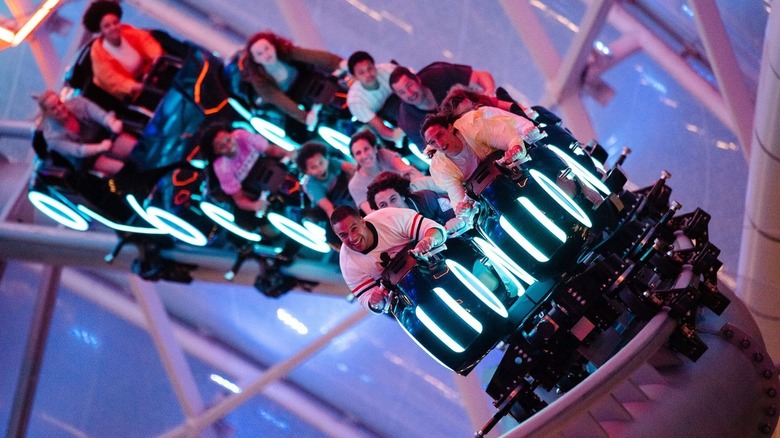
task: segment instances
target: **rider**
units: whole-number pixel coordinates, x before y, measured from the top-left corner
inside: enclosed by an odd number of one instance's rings
[[[412,241],[418,241],[413,251],[422,254],[443,244],[446,239],[446,233],[443,227],[435,222],[410,209],[386,208],[371,213],[363,219],[357,210],[348,206],[343,206],[336,209],[331,216],[330,222],[334,232],[343,243],[340,253],[340,266],[342,275],[352,293],[361,305],[372,312],[379,313],[383,309],[387,293],[380,285],[379,281],[385,265],[404,247]]]
[[[432,219],[443,226],[456,217],[448,198],[433,191],[425,189],[419,190],[412,189],[410,180],[395,172],[389,171],[383,171],[369,185],[367,191],[367,198],[372,211],[390,207],[413,209],[427,218]]]
[[[263,136],[241,129],[232,129],[226,123],[218,122],[207,127],[201,137],[201,148],[216,157],[213,161],[214,172],[224,193],[231,196],[240,209],[250,211],[257,211],[264,210],[267,206],[267,201],[260,199],[256,199],[245,191],[246,186],[253,186],[251,174],[259,158],[264,155],[275,159],[289,158],[290,154],[280,147],[269,143]]]

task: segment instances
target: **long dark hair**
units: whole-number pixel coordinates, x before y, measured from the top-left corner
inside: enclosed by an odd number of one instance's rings
[[[249,77],[258,82],[269,82],[275,84],[275,80],[271,77],[262,65],[254,61],[250,49],[259,40],[265,39],[275,48],[278,59],[285,62],[289,61],[290,53],[293,47],[293,43],[289,40],[269,31],[263,31],[255,34],[250,37],[247,42],[244,49],[244,68]]]

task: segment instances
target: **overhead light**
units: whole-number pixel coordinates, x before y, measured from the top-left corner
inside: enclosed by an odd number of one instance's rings
[[[41,5],[19,29],[18,31],[14,32],[4,27],[0,27],[0,40],[7,42],[13,46],[17,46],[26,39],[29,34],[37,28],[40,24],[52,11],[58,4],[61,0],[47,0]]]

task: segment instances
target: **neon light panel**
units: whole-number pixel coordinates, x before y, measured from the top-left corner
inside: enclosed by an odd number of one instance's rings
[[[549,261],[549,257],[544,254],[529,241],[525,237],[522,233],[518,230],[502,215],[499,219],[500,226],[525,250],[538,261],[543,263]]]
[[[300,148],[300,145],[287,137],[285,131],[281,128],[270,122],[258,117],[252,117],[249,122],[255,130],[271,142],[288,151],[294,151]]]
[[[117,223],[110,220],[97,213],[82,205],[78,205],[77,209],[94,220],[108,227],[118,231],[135,233],[140,234],[167,234],[167,232],[157,228],[139,227],[126,225]]]
[[[479,237],[475,237],[473,240],[479,246],[482,251],[494,264],[503,266],[513,274],[519,278],[529,286],[537,281],[533,276],[519,266],[506,254],[491,241],[487,241]]]
[[[567,154],[555,146],[549,145],[547,147],[551,150],[563,160],[567,163],[567,164],[582,181],[594,190],[600,191],[606,195],[610,194],[610,191],[599,178],[596,177],[590,172],[581,166],[578,162],[574,160]]]
[[[508,312],[501,302],[479,279],[457,262],[447,259],[445,262],[458,279],[478,298],[486,305],[492,309],[496,313],[505,318],[508,317]]]
[[[317,131],[318,133],[327,143],[347,156],[351,157],[349,146],[350,138],[347,136],[332,128],[325,126],[320,126]]]
[[[231,232],[249,241],[258,242],[261,240],[261,236],[255,233],[246,230],[238,226],[235,222],[235,216],[231,213],[214,204],[205,201],[200,203],[200,208],[208,217],[221,226]]]
[[[283,233],[297,242],[309,248],[322,253],[328,253],[330,248],[324,239],[312,233],[303,226],[293,221],[288,218],[273,212],[269,212],[267,217],[272,224]]]
[[[456,353],[461,353],[465,351],[465,349],[447,334],[439,325],[434,322],[420,306],[415,308],[415,314],[418,318],[425,326],[427,328],[449,348]]]
[[[591,227],[592,225],[591,221],[582,209],[551,180],[535,169],[531,169],[530,174],[550,196],[570,214],[581,223],[587,227]]]
[[[152,225],[178,239],[195,246],[205,246],[207,242],[206,238],[203,234],[188,223],[165,211],[156,207],[150,207],[145,210],[138,202],[133,195],[127,195],[126,199],[128,203],[138,215]]]
[[[28,200],[40,211],[53,220],[69,228],[79,231],[86,231],[89,227],[88,223],[85,218],[80,215],[70,207],[60,201],[55,199],[50,196],[37,191],[32,191],[28,192]]]
[[[424,162],[429,165],[431,164],[431,159],[423,152],[422,152],[416,144],[410,142],[408,145],[410,151],[416,156]]]
[[[433,292],[456,314],[473,329],[478,333],[482,333],[483,325],[460,305],[447,291],[440,287],[434,287]]]
[[[531,200],[526,197],[522,196],[517,199],[520,204],[528,211],[558,239],[562,242],[566,242],[566,234],[548,218],[544,214]]]

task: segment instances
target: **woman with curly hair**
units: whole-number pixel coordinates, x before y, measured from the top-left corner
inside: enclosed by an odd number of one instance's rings
[[[250,84],[260,99],[276,107],[293,119],[306,125],[311,130],[316,124],[319,107],[315,107],[307,111],[301,110],[296,102],[286,94],[291,88],[302,68],[313,68],[330,73],[343,71],[346,67],[346,61],[334,54],[320,50],[306,49],[296,46],[290,41],[272,32],[261,32],[250,37],[238,61],[242,80]]]
[[[95,84],[120,100],[137,95],[142,89],[142,79],[151,69],[156,59],[163,54],[162,47],[149,32],[121,23],[122,9],[118,2],[107,0],[99,0],[90,4],[83,16],[83,24],[88,31],[101,34],[91,45],[90,51],[93,73],[93,80]]]

